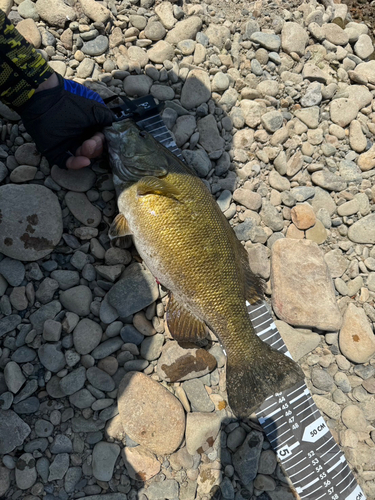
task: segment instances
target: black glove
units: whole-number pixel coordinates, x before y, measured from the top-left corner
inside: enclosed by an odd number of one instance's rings
[[[77,149],[86,140],[90,138],[104,127],[111,125],[115,117],[98,94],[82,85],[70,80],[66,80],[57,74],[59,83],[56,87],[35,93],[23,107],[18,110],[27,131],[33,139],[38,149],[47,159],[51,165],[55,164],[62,168],[66,169],[66,162],[69,157],[74,156]]]

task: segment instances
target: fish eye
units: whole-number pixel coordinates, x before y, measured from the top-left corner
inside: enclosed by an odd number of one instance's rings
[[[139,136],[144,138],[145,136],[146,138],[146,132],[142,130],[140,131],[139,132]]]

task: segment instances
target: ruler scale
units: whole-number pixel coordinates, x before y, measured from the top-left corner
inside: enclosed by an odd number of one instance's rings
[[[328,427],[314,401],[306,384],[302,382],[289,389],[267,398],[256,413],[259,421],[279,459],[293,484],[296,491],[302,500],[365,500],[365,495],[355,479],[343,454],[336,443]],[[253,305],[248,305],[248,311],[256,333],[263,341],[286,355],[291,356],[279,333],[265,302],[259,302]]]
[[[356,481],[343,454],[336,443],[320,411],[317,407],[305,383],[301,382],[289,389],[267,398],[256,413],[259,421],[271,444],[301,500],[366,500],[364,493]],[[256,333],[261,339],[275,349],[290,357],[288,350],[279,333],[265,302],[261,301],[253,305],[247,304],[249,314]],[[182,160],[182,152],[176,145],[150,97],[131,101],[132,105],[139,103],[145,109],[155,109],[156,112],[143,118],[136,120],[137,125],[145,130]]]

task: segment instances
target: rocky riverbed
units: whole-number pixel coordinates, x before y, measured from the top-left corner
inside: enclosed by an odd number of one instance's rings
[[[208,0],[195,3],[143,0],[67,0],[2,0],[0,4],[21,32],[63,76],[85,84],[105,97],[122,93],[135,97],[150,94],[166,104],[162,116],[186,159],[206,183],[249,254],[252,269],[266,281],[266,293],[287,346],[305,372],[307,383],[333,434],[369,499],[375,499],[375,334],[375,182],[375,72],[374,49],[368,25],[353,22],[345,5],[258,0],[254,2]],[[83,498],[92,500],[227,499],[291,500],[295,498],[255,417],[246,422],[236,421],[227,404],[224,354],[213,336],[202,347],[181,348],[171,337],[164,322],[167,295],[139,260],[133,247],[110,247],[107,230],[117,211],[111,175],[106,158],[81,171],[64,172],[41,157],[16,114],[1,104],[0,176],[0,498],[16,500],[63,500]],[[245,459],[252,466],[240,467]]]

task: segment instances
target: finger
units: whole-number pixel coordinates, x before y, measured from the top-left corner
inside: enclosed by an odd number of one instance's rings
[[[76,154],[78,156],[84,156],[88,158],[94,158],[102,153],[105,139],[102,133],[98,132],[91,138],[87,140],[77,149]]]
[[[66,162],[66,167],[69,169],[79,169],[87,166],[91,163],[90,159],[84,156],[70,156]]]

